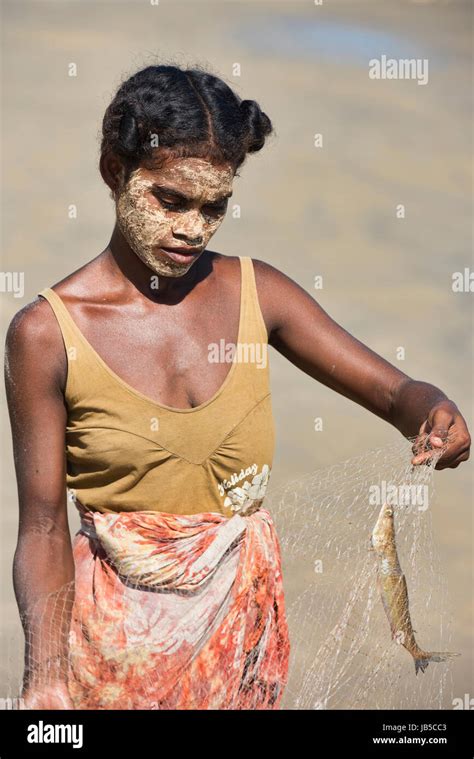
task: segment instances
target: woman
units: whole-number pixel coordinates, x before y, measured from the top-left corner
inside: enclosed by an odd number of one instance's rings
[[[20,523],[13,578],[26,638],[23,695],[27,708],[97,709],[278,709],[287,679],[289,648],[278,541],[270,514],[262,505],[272,464],[274,433],[266,347],[270,344],[303,371],[392,424],[406,437],[419,436],[412,463],[429,463],[435,447],[446,446],[436,468],[455,467],[468,458],[470,442],[466,424],[455,404],[433,385],[411,379],[347,333],[301,287],[271,265],[248,257],[228,257],[206,248],[223,220],[235,177],[247,154],[262,149],[272,123],[255,101],[241,100],[222,80],[200,70],[151,65],[122,83],[104,116],[100,170],[116,204],[116,222],[109,245],[100,255],[50,288],[14,316],[7,334],[6,380],[19,493]],[[81,528],[70,545],[64,482],[81,515]]]

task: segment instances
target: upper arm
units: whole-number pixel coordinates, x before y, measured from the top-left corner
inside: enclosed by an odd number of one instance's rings
[[[67,523],[65,480],[65,435],[67,412],[62,389],[67,371],[67,360],[59,326],[49,304],[41,298],[17,312],[8,328],[5,346],[5,384],[12,434],[13,450],[20,510],[20,529],[41,526],[51,530],[52,525],[64,527]]]
[[[259,298],[269,334],[269,343],[296,366],[316,380],[365,407],[389,422],[394,399],[402,384],[412,379],[406,375],[354,337],[328,315],[312,296],[286,275],[267,263],[254,259],[254,266]]]

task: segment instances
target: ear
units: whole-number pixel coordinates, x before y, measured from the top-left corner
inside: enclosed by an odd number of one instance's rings
[[[122,161],[117,155],[112,152],[108,152],[101,155],[99,165],[101,175],[104,181],[110,189],[110,197],[115,200],[125,185],[125,168]]]

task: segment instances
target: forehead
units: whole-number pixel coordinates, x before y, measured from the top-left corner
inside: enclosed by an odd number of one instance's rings
[[[201,158],[186,157],[169,160],[165,165],[158,169],[146,168],[140,168],[140,174],[142,178],[164,185],[185,194],[189,197],[196,198],[205,197],[210,199],[231,192],[234,175],[234,169],[228,164],[217,165]]]

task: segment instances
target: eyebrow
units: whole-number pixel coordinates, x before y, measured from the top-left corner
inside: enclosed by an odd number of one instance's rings
[[[192,199],[184,194],[172,188],[165,186],[167,185],[153,184],[152,190],[157,190],[162,192],[166,194],[172,195],[177,198],[184,201],[192,201]],[[211,204],[216,204],[232,196],[233,192],[231,191],[227,193],[220,196],[214,200],[209,203]]]

